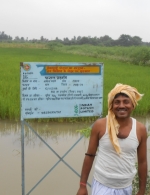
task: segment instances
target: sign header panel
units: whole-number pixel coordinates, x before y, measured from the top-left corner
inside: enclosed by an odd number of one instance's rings
[[[21,119],[40,118],[48,118],[71,117],[95,116],[99,116],[102,114],[103,104],[103,63],[79,63],[65,62],[61,63],[47,62],[24,62],[20,64],[21,70]]]

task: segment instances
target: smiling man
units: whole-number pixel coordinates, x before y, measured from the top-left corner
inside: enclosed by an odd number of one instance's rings
[[[84,160],[82,170],[79,189],[76,195],[88,195],[86,185],[88,178],[94,159],[96,153],[97,151],[97,158],[96,158],[94,174],[92,186],[92,195],[132,195],[132,182],[137,171],[135,164],[137,155],[138,168],[139,182],[139,192],[135,195],[144,195],[146,186],[147,174],[147,134],[145,126],[130,116],[133,110],[136,106],[138,101],[144,96],[138,92],[136,88],[129,86],[130,85],[117,84],[110,92],[108,95],[108,114],[106,118],[98,119],[94,124],[92,128],[88,149]]]

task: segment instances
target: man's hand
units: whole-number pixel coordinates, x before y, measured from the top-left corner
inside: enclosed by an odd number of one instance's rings
[[[88,192],[86,186],[80,186],[80,187],[76,195],[88,195]]]
[[[140,192],[140,191],[135,195],[144,195],[145,193],[144,192]]]

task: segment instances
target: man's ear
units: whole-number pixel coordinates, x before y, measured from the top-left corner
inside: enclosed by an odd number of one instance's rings
[[[133,104],[132,103],[133,111],[135,108]]]

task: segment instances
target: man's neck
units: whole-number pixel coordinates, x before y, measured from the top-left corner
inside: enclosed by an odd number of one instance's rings
[[[126,117],[128,118],[116,118],[116,119],[120,126],[121,125],[126,125],[130,123],[131,121],[131,117]]]

